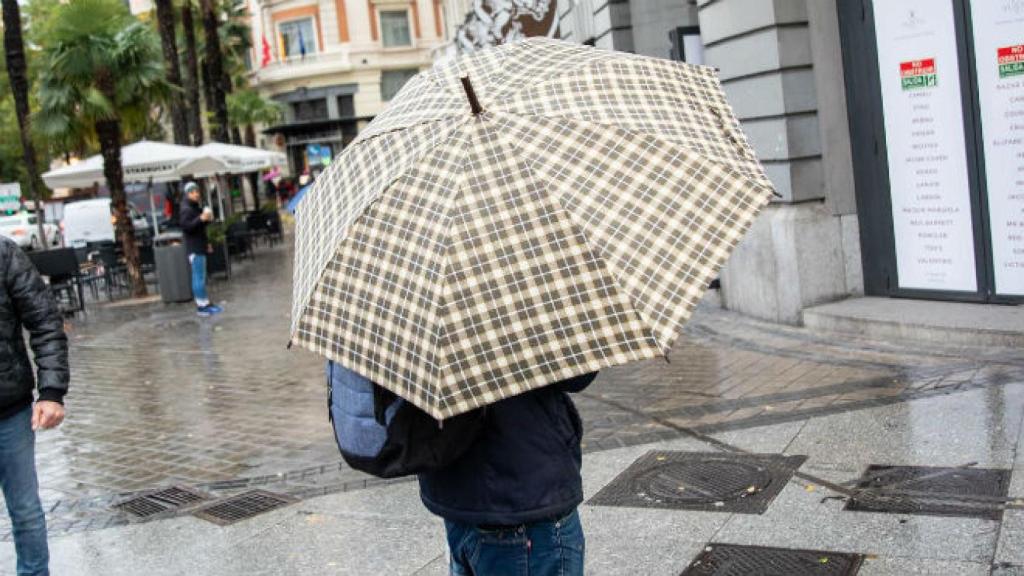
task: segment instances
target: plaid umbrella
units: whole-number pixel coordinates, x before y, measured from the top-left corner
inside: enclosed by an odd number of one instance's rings
[[[566,378],[611,366],[667,354],[705,289],[773,191],[725,99],[713,69],[607,51],[545,39],[529,39],[442,64],[416,76],[317,180],[297,210],[292,341],[362,374],[441,419]]]

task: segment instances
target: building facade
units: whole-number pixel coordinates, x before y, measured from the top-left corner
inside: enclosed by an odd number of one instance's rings
[[[441,0],[249,0],[254,51],[251,82],[261,93],[283,104],[284,120],[276,126],[265,127],[262,147],[280,150],[287,154],[292,174],[317,173],[374,117],[413,75],[432,64],[432,53],[444,43],[445,27]]]
[[[750,140],[782,198],[772,203],[752,228],[721,274],[721,300],[727,308],[777,322],[800,324],[803,310],[818,304],[860,295],[921,298],[944,301],[1020,303],[1024,294],[1024,0],[557,0],[559,38],[606,48],[718,67],[725,91]]]

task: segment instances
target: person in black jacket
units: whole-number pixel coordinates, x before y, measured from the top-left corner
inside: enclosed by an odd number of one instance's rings
[[[14,242],[0,237],[0,373],[0,484],[11,521],[17,557],[17,575],[47,575],[49,559],[45,519],[39,498],[34,456],[35,430],[52,428],[60,424],[64,417],[63,399],[68,387],[69,376],[67,343],[62,316],[53,297],[29,259]],[[23,330],[29,332],[36,368],[35,376],[27,352]],[[33,405],[33,388],[38,389],[38,397]]]
[[[192,274],[192,289],[197,308],[198,315],[205,317],[222,312],[220,307],[212,304],[208,298],[206,288],[206,255],[213,250],[207,238],[207,227],[214,217],[210,208],[203,208],[200,203],[202,197],[198,186],[193,182],[189,182],[184,185],[185,197],[180,208],[179,217]]]
[[[421,499],[427,508],[444,519],[451,556],[450,572],[454,576],[553,575],[582,576],[585,542],[577,508],[582,501],[581,454],[582,422],[567,392],[582,392],[598,374],[590,373],[506,399],[487,407],[483,429],[464,455],[446,468],[419,475]]]

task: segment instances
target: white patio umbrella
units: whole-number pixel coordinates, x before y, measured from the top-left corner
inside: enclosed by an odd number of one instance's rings
[[[159,183],[175,181],[189,173],[180,170],[181,166],[188,161],[200,158],[197,148],[166,143],[143,140],[121,148],[122,164],[125,183]],[[42,175],[44,183],[52,189],[61,188],[82,188],[105,182],[105,177],[103,173],[104,163],[101,155],[94,155],[75,164],[52,170]],[[155,231],[157,227],[156,213],[151,194],[149,194],[150,209]]]
[[[241,174],[254,172],[280,164],[285,164],[287,160],[284,154],[252,147],[212,142],[195,148],[198,153],[197,157],[188,161],[179,167],[181,172],[199,177],[227,174]]]

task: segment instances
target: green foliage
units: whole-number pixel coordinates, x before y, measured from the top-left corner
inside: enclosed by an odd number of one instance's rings
[[[273,124],[281,118],[283,111],[281,106],[278,102],[265,98],[253,89],[248,89],[234,92],[227,96],[228,113],[231,123],[237,126],[243,126],[255,124]]]
[[[159,40],[153,30],[131,16],[124,4],[118,0],[74,0],[52,9],[49,20],[42,28],[45,32],[43,51],[44,64],[39,75],[38,90],[41,108],[34,122],[39,133],[67,144],[87,140],[96,122],[119,119],[128,130],[143,133],[153,129],[152,105],[165,100],[170,89],[165,80]]]
[[[210,243],[215,246],[221,245],[225,242],[228,229],[233,225],[242,221],[244,216],[238,214],[231,214],[222,221],[212,223],[207,226],[207,237]]]
[[[20,182],[23,190],[27,190],[28,175],[23,158],[23,153],[13,94],[6,68],[6,58],[0,53],[0,183]],[[44,140],[35,137],[34,142],[37,155],[37,166],[45,169],[49,164],[49,156],[45,154],[47,147]],[[27,60],[29,77],[33,77],[33,70],[38,67],[39,56],[31,49],[30,45],[26,45],[25,55]],[[36,95],[31,90],[35,86],[30,84],[30,109],[34,111],[37,107]],[[22,12],[23,28],[27,28],[23,34],[24,41],[28,44],[27,34],[28,30],[26,12]],[[36,189],[42,192],[44,197],[48,197],[49,192],[39,179],[36,184]],[[3,30],[0,26],[0,43],[2,43]]]

